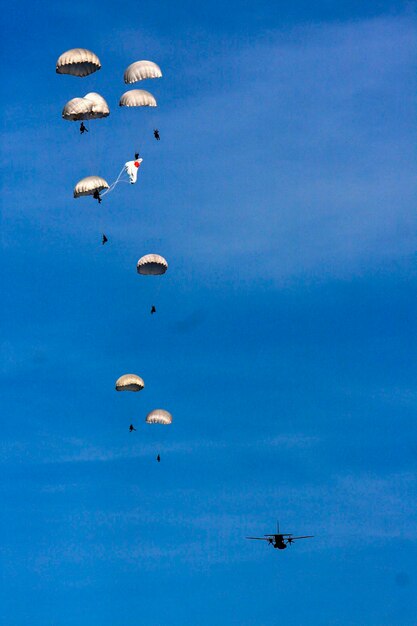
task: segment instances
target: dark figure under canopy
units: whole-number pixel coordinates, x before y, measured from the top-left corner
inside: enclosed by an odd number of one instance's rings
[[[134,426],[131,424],[129,427],[129,432],[131,432],[136,431],[136,427],[135,429]]]
[[[154,129],[154,135],[155,139],[159,141],[160,139],[159,131],[158,129]]]
[[[93,194],[93,198],[97,200],[99,204],[102,202],[102,198],[101,200],[100,194],[98,190],[95,190]]]

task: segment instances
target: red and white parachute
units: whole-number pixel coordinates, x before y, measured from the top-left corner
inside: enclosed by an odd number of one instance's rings
[[[137,158],[137,159],[130,161],[126,162],[124,166],[124,171],[128,174],[130,183],[132,184],[136,183],[137,179],[138,170],[143,160],[142,158]]]
[[[126,162],[123,167],[116,179],[102,195],[103,196],[110,192],[121,182],[133,184],[137,183],[137,178],[138,170],[143,160],[143,159],[138,156],[134,160]],[[128,181],[123,177],[126,173],[128,177]]]

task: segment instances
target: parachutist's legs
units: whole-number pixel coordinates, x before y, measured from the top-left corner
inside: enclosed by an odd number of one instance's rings
[[[103,201],[102,200],[98,191],[96,190],[93,195],[93,198],[97,200],[99,204]]]

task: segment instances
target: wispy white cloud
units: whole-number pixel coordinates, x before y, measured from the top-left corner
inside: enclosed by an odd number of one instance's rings
[[[93,445],[88,441],[76,438],[58,438],[48,438],[36,444],[26,441],[2,442],[0,449],[0,459],[4,462],[13,459],[24,462],[57,463],[112,462],[121,459],[146,458],[155,454],[155,444],[142,443],[138,446],[125,445],[123,446]],[[286,449],[311,447],[320,443],[320,438],[299,433],[277,435],[269,438],[237,441],[228,441],[223,439],[213,440],[203,438],[159,444],[158,450],[162,454],[171,453],[181,455],[187,455],[198,454],[205,450],[208,451],[225,450],[232,447],[234,451],[241,450],[277,448]],[[56,489],[60,490],[58,486],[48,485],[50,490]]]
[[[302,434],[285,434],[274,437],[265,439],[258,442],[254,442],[253,445],[265,447],[273,447],[285,449],[286,448],[290,449],[297,448],[307,448],[318,444],[321,442],[321,438],[316,436],[309,436]]]
[[[381,477],[369,474],[354,474],[331,476],[325,484],[298,486],[285,485],[285,489],[266,486],[262,493],[255,494],[235,493],[231,495],[232,500],[245,508],[245,503],[262,510],[267,502],[275,502],[280,511],[287,511],[286,517],[301,519],[308,525],[312,534],[316,534],[319,549],[353,544],[383,542],[390,540],[416,541],[415,530],[417,515],[413,500],[417,484],[416,478],[412,473],[402,472]]]
[[[191,95],[187,101],[187,127],[181,121],[182,111],[177,110],[167,115],[166,124],[172,131],[175,146],[182,145],[185,151],[171,168],[180,179],[185,168],[183,200],[175,213],[175,221],[181,223],[187,236],[186,253],[202,271],[224,267],[229,275],[252,278],[255,273],[277,281],[295,274],[313,273],[342,275],[361,270],[361,266],[411,254],[415,244],[411,226],[413,222],[412,145],[409,134],[412,126],[412,91],[413,25],[407,18],[387,17],[366,21],[295,29],[290,33],[271,33],[267,40],[219,57],[210,56],[202,70],[210,86],[203,96]],[[233,68],[222,83],[217,70],[218,66]]]
[[[60,516],[59,521],[69,523],[72,531],[91,529],[100,535],[118,529],[117,538],[112,540],[111,550],[93,539],[88,548],[82,548],[70,542],[56,545],[52,542],[41,554],[33,555],[31,566],[38,571],[46,571],[62,562],[83,563],[102,561],[139,565],[142,570],[171,567],[173,562],[181,562],[196,570],[218,563],[250,562],[262,558],[262,551],[252,549],[244,539],[246,535],[263,534],[272,530],[276,520],[271,515],[271,509],[280,514],[282,531],[315,535],[314,539],[299,545],[298,550],[318,552],[343,548],[350,546],[354,549],[364,545],[381,545],[391,541],[416,543],[415,526],[417,519],[413,498],[417,484],[415,476],[409,473],[398,473],[381,478],[367,474],[354,476],[341,474],[320,485],[292,488],[287,485],[273,486],[265,485],[261,493],[245,492],[244,487],[200,499],[194,489],[185,494],[178,490],[159,494],[160,505],[157,518],[144,506],[135,506],[130,509],[108,511],[91,509],[78,514]],[[181,500],[185,495],[188,501],[187,511],[173,511],[169,504],[173,497]],[[292,523],[297,518],[297,527]],[[175,536],[175,545],[170,541]]]

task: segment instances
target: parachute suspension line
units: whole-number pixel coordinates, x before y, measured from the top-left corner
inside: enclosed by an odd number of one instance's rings
[[[88,135],[87,139],[88,139],[91,147],[90,150],[90,166],[93,170],[95,164],[98,160],[97,155],[98,157],[98,141],[97,134],[94,133],[91,135],[89,120],[86,120],[85,124],[88,131]]]
[[[155,300],[155,303],[151,303],[156,305],[158,305],[160,290],[161,292],[162,283],[161,278],[163,277],[156,277],[159,278],[159,279],[155,287],[153,295]],[[165,283],[166,281],[166,276],[165,278]]]
[[[129,183],[129,181],[123,180],[121,180],[121,176],[122,176],[125,170],[125,167],[123,167],[119,174],[117,178],[109,187],[105,192],[101,194],[101,197],[105,196],[106,194],[110,192],[115,188],[118,183],[122,182]]]

